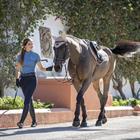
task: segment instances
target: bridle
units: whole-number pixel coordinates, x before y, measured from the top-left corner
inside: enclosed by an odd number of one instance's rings
[[[66,54],[68,48],[67,43],[63,41],[57,41],[57,43],[64,43],[58,46],[60,47],[55,47],[54,45],[54,48],[53,46],[54,52],[57,48],[62,47],[64,46],[65,50],[64,49],[64,54],[62,58],[58,58],[55,54],[54,62],[57,61],[61,63],[62,65],[66,60],[67,55],[66,57],[67,52]]]
[[[68,69],[66,64],[67,54],[67,50],[69,54],[69,48],[68,50],[67,42],[61,41],[57,41],[54,43],[58,44],[56,43],[60,44],[58,43],[62,44],[57,47],[53,46],[55,47],[53,47],[54,51],[58,48],[60,47],[64,47],[65,48],[63,57],[62,58],[58,58],[55,53],[54,63],[56,61],[58,61],[60,65],[63,65],[65,69],[65,73],[66,73],[64,78],[63,81],[56,79],[54,75],[53,75],[55,79],[56,80],[64,83],[69,82],[71,82],[71,79],[69,79],[68,74]]]

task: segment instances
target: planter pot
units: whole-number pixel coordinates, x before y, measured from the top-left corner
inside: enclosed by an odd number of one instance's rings
[[[136,105],[135,107],[134,105],[134,111],[140,111],[140,105]]]

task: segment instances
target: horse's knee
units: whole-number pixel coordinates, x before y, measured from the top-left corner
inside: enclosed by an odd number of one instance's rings
[[[77,104],[81,104],[83,96],[81,95],[77,95],[76,101],[77,99]]]

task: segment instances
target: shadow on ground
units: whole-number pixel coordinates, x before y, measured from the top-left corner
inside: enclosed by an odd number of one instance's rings
[[[101,128],[99,129],[95,128],[91,128],[90,126],[86,128],[78,128],[70,126],[66,127],[60,127],[44,128],[39,128],[35,127],[37,128],[31,128],[33,129],[27,128],[28,129],[24,128],[22,129],[14,128],[4,129],[0,129],[1,133],[0,131],[0,137],[4,137],[9,136],[17,135],[32,134],[37,133],[35,134],[40,133],[47,133],[56,132],[65,131],[63,132],[68,131],[72,131],[70,132],[75,131],[104,131],[107,129],[101,129]],[[14,130],[14,132],[10,134],[9,134],[6,132],[10,130]],[[86,129],[89,128],[91,129]]]

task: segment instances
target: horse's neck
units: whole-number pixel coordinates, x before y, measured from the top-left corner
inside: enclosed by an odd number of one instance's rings
[[[73,63],[74,64],[78,64],[79,63],[79,59],[82,52],[82,48],[81,47],[79,44],[80,43],[78,43],[72,39],[73,38],[68,37],[67,40],[69,48],[70,58]]]
[[[74,64],[78,64],[79,62],[80,55],[80,51],[74,46],[72,44],[68,46],[70,47],[69,48],[70,58],[73,63]]]

